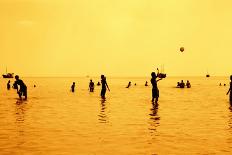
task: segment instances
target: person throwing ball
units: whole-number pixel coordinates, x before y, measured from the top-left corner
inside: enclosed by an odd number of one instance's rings
[[[21,79],[20,80],[18,75],[16,75],[15,78],[16,80],[13,85],[14,89],[16,89],[20,99],[22,99],[22,96],[24,96],[26,101],[27,97],[27,87]],[[18,88],[19,85],[19,90]]]

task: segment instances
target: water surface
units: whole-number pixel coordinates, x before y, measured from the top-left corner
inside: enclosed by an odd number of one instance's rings
[[[22,78],[28,87],[28,101],[19,101],[15,90],[6,91],[7,79],[0,79],[0,154],[112,154],[223,154],[232,154],[232,112],[229,108],[228,96],[225,95],[229,87],[229,78],[225,77],[170,77],[158,83],[160,93],[159,106],[153,106],[151,103],[151,86],[145,87],[145,81],[149,81],[150,85],[150,78],[112,78],[108,77],[108,83],[111,89],[106,95],[106,100],[100,99],[100,87],[96,86],[95,93],[88,93],[88,86],[89,78]],[[182,80],[190,80],[193,88],[187,89],[183,89],[175,88],[176,82]],[[76,92],[70,92],[70,88],[73,81],[76,81]],[[132,84],[130,89],[125,88],[130,80]],[[228,84],[226,86],[219,86],[219,82]],[[101,79],[93,78],[95,83]],[[137,82],[137,86],[132,85]],[[32,87],[35,83],[36,87]]]

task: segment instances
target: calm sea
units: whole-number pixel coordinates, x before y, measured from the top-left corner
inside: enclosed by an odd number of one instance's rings
[[[6,87],[7,79],[0,79],[0,155],[27,154],[91,154],[104,155],[113,154],[117,155],[128,154],[143,154],[145,155],[166,154],[232,154],[232,114],[226,93],[229,88],[229,77],[170,77],[158,82],[160,93],[159,106],[154,108],[151,102],[151,93],[150,78],[114,78],[108,77],[107,79],[111,92],[107,92],[105,101],[99,97],[100,91],[100,86],[96,87],[94,93],[88,93],[88,86],[89,78],[22,78],[27,85],[28,89],[28,101],[19,101],[15,90],[6,91]],[[187,89],[175,88],[177,82],[183,79],[185,81],[189,79],[193,88]],[[76,81],[76,90],[74,93],[70,92],[71,83]],[[130,80],[132,84],[130,89],[125,88]],[[92,78],[95,84],[101,79],[98,78]],[[145,81],[149,81],[149,87],[144,87]],[[219,82],[228,84],[225,86],[219,86]],[[137,86],[133,85],[137,82]],[[36,85],[35,89],[32,85]]]

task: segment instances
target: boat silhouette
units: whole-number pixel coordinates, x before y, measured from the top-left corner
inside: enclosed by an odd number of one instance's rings
[[[1,75],[4,77],[2,78],[13,78],[14,77],[14,73],[8,73],[6,68],[6,74]]]

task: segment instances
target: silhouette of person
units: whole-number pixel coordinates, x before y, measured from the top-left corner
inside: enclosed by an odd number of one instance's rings
[[[222,86],[221,82],[219,85],[220,86]]]
[[[180,82],[177,82],[177,88],[180,88]]]
[[[226,84],[223,85],[226,86]]]
[[[90,92],[94,92],[94,83],[91,78],[89,85],[89,88]]]
[[[136,86],[138,84],[135,83],[134,85]]]
[[[125,88],[129,88],[131,85],[131,81],[129,81],[128,86]]]
[[[148,82],[146,80],[145,85],[146,86],[148,86]]]
[[[100,86],[101,85],[99,81],[98,80],[97,86]]]
[[[106,78],[104,75],[101,75],[101,85],[102,83],[101,97],[104,99],[105,98],[106,88],[110,91],[110,90],[107,83]]]
[[[232,95],[231,91],[232,87],[232,74],[230,77],[231,82],[230,83],[230,87],[227,93],[227,96],[230,92],[230,98],[229,98],[231,106],[232,104]]]
[[[152,79],[151,77],[152,91],[152,101],[153,103],[155,98],[155,103],[158,103],[159,94],[159,90],[157,84],[158,81],[163,79],[161,79],[161,78],[157,80],[156,81],[157,77],[155,73],[156,72],[152,72],[151,75]]]
[[[11,86],[10,85],[10,79],[7,84],[7,88],[9,91]]]
[[[187,80],[186,86],[188,87],[186,88],[191,88],[191,85],[189,81]]]
[[[74,92],[75,90],[75,82],[73,82],[73,84],[71,86],[71,91]]]
[[[22,96],[25,96],[25,99],[27,99],[27,87],[21,79],[20,80],[18,75],[15,76],[16,81],[15,81],[13,86],[14,86],[15,89],[17,89],[17,93],[18,93],[20,99],[22,99]],[[20,86],[20,88],[18,91],[18,86]]]
[[[180,88],[184,88],[185,86],[185,82],[184,84],[183,80],[181,80],[180,87]]]

